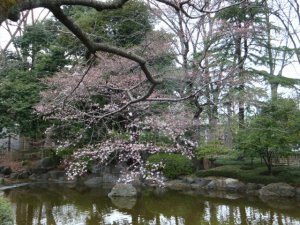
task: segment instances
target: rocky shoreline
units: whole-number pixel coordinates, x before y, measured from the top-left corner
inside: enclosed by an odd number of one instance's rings
[[[262,199],[271,198],[284,198],[295,199],[300,202],[300,187],[294,187],[286,183],[272,183],[267,185],[251,183],[244,183],[236,179],[231,178],[217,177],[207,177],[203,178],[197,177],[186,176],[179,179],[167,181],[165,184],[166,188],[173,190],[180,191],[193,191],[203,193],[203,194],[211,192],[220,192],[243,195],[252,196],[256,196]]]
[[[267,185],[252,183],[244,183],[236,179],[220,177],[206,177],[204,178],[192,176],[183,176],[177,179],[165,181],[165,185],[164,188],[171,190],[183,192],[196,193],[204,195],[219,194],[223,197],[234,198],[240,196],[256,196],[263,200],[276,198],[283,199],[292,199],[300,202],[300,187],[294,187],[286,183],[272,183]],[[35,173],[32,171],[24,171],[14,172],[6,168],[2,168],[2,177],[0,177],[0,190],[5,188],[11,184],[22,182],[51,182],[63,184],[70,188],[82,189],[89,188],[96,188],[104,185],[113,187],[116,184],[119,177],[121,168],[115,167],[113,168],[105,168],[100,171],[96,171],[89,176],[73,181],[68,181],[65,176],[65,172],[60,170],[50,169],[46,170],[36,169],[40,173]],[[133,185],[137,190],[137,192],[143,188],[148,188],[159,189],[158,185],[144,183],[138,180]],[[131,192],[133,191],[132,187],[128,187]],[[123,185],[120,189],[124,189]]]

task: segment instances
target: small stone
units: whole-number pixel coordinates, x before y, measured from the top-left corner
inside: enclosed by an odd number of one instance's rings
[[[246,187],[244,183],[236,179],[228,178],[224,181],[225,190],[228,191],[241,192],[245,191]]]

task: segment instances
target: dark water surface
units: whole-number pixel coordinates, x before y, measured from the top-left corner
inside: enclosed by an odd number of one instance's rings
[[[146,191],[136,199],[125,198],[117,199],[111,199],[107,197],[108,189],[95,189],[91,190],[85,189],[77,190],[55,185],[48,185],[33,185],[5,191],[5,195],[12,203],[15,211],[16,225],[23,225],[123,225],[127,224],[142,225],[203,225],[237,225],[247,225],[251,224],[256,225],[300,225],[300,203],[287,200],[264,202],[254,198],[246,197],[238,199],[228,199],[203,196],[195,194],[184,194],[169,191],[165,192]]]

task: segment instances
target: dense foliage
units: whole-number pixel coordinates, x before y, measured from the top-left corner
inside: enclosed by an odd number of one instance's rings
[[[250,121],[249,125],[244,129],[240,130],[238,140],[238,148],[246,153],[246,155],[255,153],[263,159],[270,173],[272,173],[272,166],[276,158],[286,156],[291,153],[293,149],[296,149],[299,143],[300,133],[300,111],[298,105],[293,100],[287,99],[279,99],[268,103],[263,107],[260,113],[252,119]]]
[[[151,164],[162,164],[162,170],[164,175],[168,178],[173,179],[178,177],[182,175],[187,175],[192,173],[193,171],[192,163],[190,159],[186,156],[178,154],[160,153],[159,154],[155,154],[150,156],[147,160],[149,168],[150,166],[151,168]]]

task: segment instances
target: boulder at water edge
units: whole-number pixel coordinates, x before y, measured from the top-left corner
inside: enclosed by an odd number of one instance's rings
[[[260,197],[288,197],[290,198],[295,197],[296,193],[296,192],[295,188],[285,183],[273,183],[263,187],[259,190]]]
[[[114,186],[111,191],[108,195],[110,197],[133,197],[137,195],[137,191],[133,185],[129,184],[119,183]]]
[[[245,191],[246,187],[244,183],[236,179],[228,178],[214,178],[216,179],[212,179],[204,188],[208,190],[224,191],[241,192]]]

